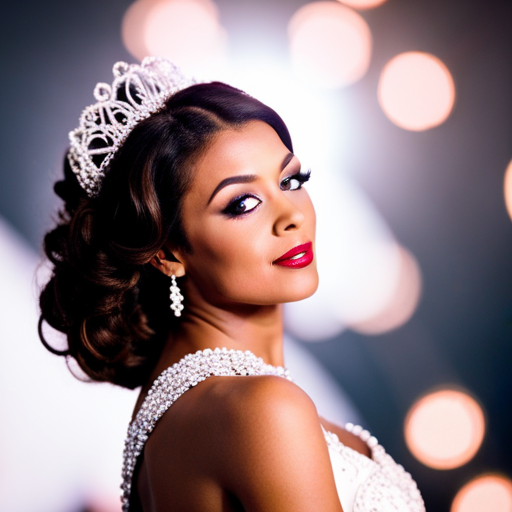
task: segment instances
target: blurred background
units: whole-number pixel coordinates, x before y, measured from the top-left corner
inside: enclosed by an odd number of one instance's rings
[[[75,128],[82,109],[95,101],[91,92],[97,82],[112,82],[112,64],[119,60],[134,62],[149,54],[168,56],[201,80],[223,80],[266,102],[282,115],[292,134],[297,155],[313,172],[309,189],[318,212],[318,257],[321,285],[314,297],[285,309],[287,363],[324,415],[337,422],[354,421],[368,428],[417,481],[429,512],[512,512],[512,375],[512,54],[512,3],[508,0],[358,0],[306,2],[299,0],[74,0],[4,2],[1,20],[2,78],[1,82],[0,263],[0,509],[9,512],[117,512],[123,439],[136,394],[109,385],[85,384],[71,377],[63,361],[45,352],[37,338],[37,289],[49,274],[42,261],[41,240],[60,207],[51,186],[60,175],[69,131]]]

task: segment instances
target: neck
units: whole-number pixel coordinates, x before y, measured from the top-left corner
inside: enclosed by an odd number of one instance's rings
[[[217,307],[206,303],[199,305],[189,303],[179,320],[179,328],[169,336],[155,371],[157,375],[166,368],[176,362],[187,354],[206,349],[225,348],[245,351],[249,350],[268,364],[276,366],[283,366],[283,338],[282,305],[263,306],[241,305],[232,305],[228,307]]]

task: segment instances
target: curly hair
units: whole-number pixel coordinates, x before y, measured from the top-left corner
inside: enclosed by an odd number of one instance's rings
[[[225,84],[215,82],[194,85],[171,96],[162,109],[137,125],[127,138],[110,164],[98,196],[90,199],[81,188],[65,157],[64,179],[55,184],[54,191],[64,202],[56,226],[44,237],[44,251],[53,265],[52,277],[41,292],[39,332],[42,343],[55,354],[74,358],[80,367],[92,380],[109,382],[132,389],[145,383],[155,365],[175,320],[169,311],[168,287],[170,281],[149,263],[158,251],[170,244],[188,252],[193,250],[182,227],[180,215],[183,198],[192,181],[194,163],[211,142],[216,133],[224,129],[241,126],[252,120],[261,120],[273,127],[287,148],[292,152],[292,143],[285,124],[275,111],[245,93]],[[67,336],[67,349],[60,351],[50,346],[43,335],[43,321]]]

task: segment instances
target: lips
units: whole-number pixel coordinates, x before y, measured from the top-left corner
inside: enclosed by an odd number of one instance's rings
[[[273,262],[273,264],[278,265],[285,267],[299,269],[307,267],[313,260],[314,255],[312,248],[312,242],[307,242],[307,243],[297,246],[292,249]]]

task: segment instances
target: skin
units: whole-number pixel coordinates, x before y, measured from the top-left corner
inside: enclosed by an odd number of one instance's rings
[[[187,276],[177,282],[183,290],[185,308],[179,330],[170,337],[148,385],[142,390],[136,409],[140,406],[153,380],[165,369],[189,353],[208,348],[224,347],[251,351],[271,365],[283,365],[283,346],[282,304],[304,299],[314,293],[318,285],[316,259],[305,269],[291,269],[272,263],[290,249],[307,242],[315,240],[315,212],[307,192],[293,176],[300,172],[300,162],[285,146],[271,127],[260,121],[252,121],[240,128],[221,131],[194,165],[194,179],[183,203],[183,225],[192,248],[190,253],[171,246],[156,255],[151,264],[167,275]],[[296,512],[317,510],[339,512],[343,510],[338,498],[328,452],[321,425],[337,434],[343,443],[366,455],[369,450],[362,441],[319,418],[312,400],[296,385],[280,377],[253,376],[249,377],[212,377],[185,393],[162,417],[146,444],[132,501],[135,511],[140,504],[144,511],[199,511]],[[240,216],[227,215],[225,208],[246,193],[254,197],[245,201],[245,208],[250,211]],[[248,182],[229,184],[212,195],[222,181],[235,176],[252,176]],[[174,257],[166,259],[169,250]]]

